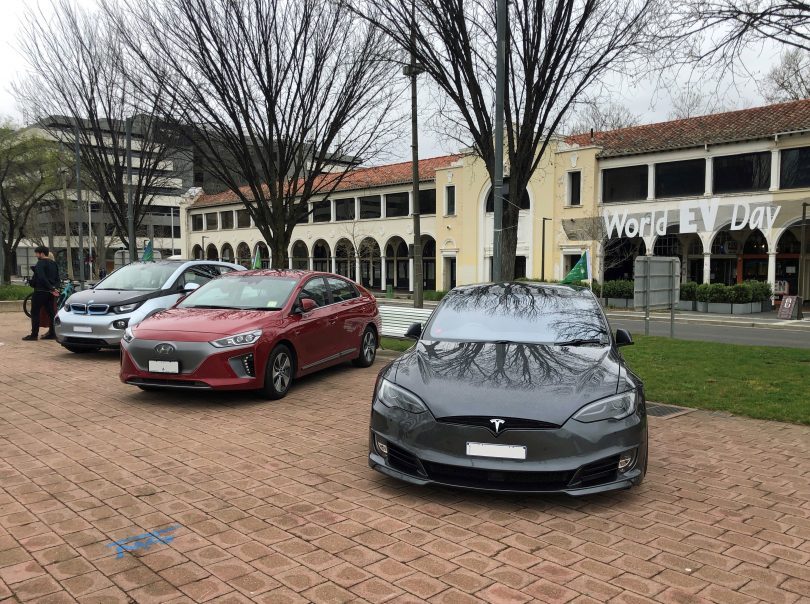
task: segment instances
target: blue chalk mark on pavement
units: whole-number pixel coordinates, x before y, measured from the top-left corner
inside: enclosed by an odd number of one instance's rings
[[[125,552],[130,552],[143,549],[147,549],[153,545],[161,543],[167,544],[175,538],[168,534],[181,527],[179,525],[171,525],[162,529],[153,530],[142,534],[129,537],[108,544],[107,547],[116,547],[117,558],[123,558]]]

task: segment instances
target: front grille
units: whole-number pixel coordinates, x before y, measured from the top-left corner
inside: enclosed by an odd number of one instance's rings
[[[88,314],[97,315],[101,315],[106,314],[109,310],[109,305],[105,304],[91,304],[87,306],[87,310]]]
[[[596,461],[581,467],[577,473],[573,481],[573,486],[583,487],[594,486],[607,483],[612,482],[617,478],[619,455],[613,456]]]
[[[568,471],[554,472],[520,471],[502,471],[451,465],[423,461],[422,463],[430,479],[446,484],[475,488],[492,489],[505,489],[517,491],[550,491],[566,488],[575,473]]]
[[[83,304],[74,303],[70,305],[70,311],[77,314],[86,314],[87,312],[87,305]]]
[[[501,418],[489,416],[452,416],[448,417],[438,418],[436,421],[442,423],[485,428],[497,436],[508,430],[541,430],[556,429],[560,427],[555,424],[536,420],[517,418]],[[503,420],[496,433],[495,425],[492,421],[494,419]]]
[[[70,336],[65,336],[62,340],[63,343],[70,344],[85,345],[97,347],[100,346],[105,346],[109,345],[107,341],[101,339]]]
[[[426,475],[421,466],[418,458],[414,455],[390,443],[387,444],[388,450],[388,464],[395,469],[410,475]]]

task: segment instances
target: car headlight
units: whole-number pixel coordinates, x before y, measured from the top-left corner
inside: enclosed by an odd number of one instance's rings
[[[379,384],[376,396],[379,401],[388,408],[397,408],[415,414],[426,412],[427,408],[420,398],[414,394],[400,387],[385,379],[381,379]]]
[[[131,327],[127,327],[124,334],[122,339],[127,343],[131,342],[134,338],[134,335]]]
[[[215,347],[221,348],[245,346],[253,344],[262,336],[262,330],[255,330],[246,332],[230,336],[209,342]]]
[[[131,312],[135,310],[142,305],[143,302],[137,302],[135,303],[131,303],[112,307],[112,311],[117,314],[121,314]]]
[[[583,423],[588,423],[605,420],[613,419],[617,420],[625,418],[632,414],[637,409],[637,400],[638,394],[636,390],[631,390],[620,394],[607,397],[591,403],[580,409],[572,418]]]

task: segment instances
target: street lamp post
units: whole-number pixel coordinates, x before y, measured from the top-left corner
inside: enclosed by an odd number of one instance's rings
[[[423,277],[419,189],[419,167],[417,109],[417,76],[424,72],[424,67],[416,62],[415,53],[415,31],[416,27],[415,18],[415,0],[412,0],[411,11],[411,28],[410,37],[411,51],[410,64],[403,67],[403,74],[410,77],[411,91],[411,119],[412,141],[412,208],[414,239],[413,248],[414,308],[423,308]]]
[[[541,281],[545,281],[545,225],[547,221],[552,221],[552,218],[543,217],[542,220],[541,254]]]
[[[70,237],[70,225],[69,216],[70,210],[68,205],[67,192],[67,184],[69,172],[68,168],[61,168],[59,171],[63,179],[63,209],[64,219],[67,274],[69,280],[73,281],[74,277],[72,258],[72,253]]]
[[[808,240],[806,235],[807,225],[807,209],[810,205],[810,202],[802,202],[802,217],[800,241],[799,268],[799,272],[797,284],[797,293],[800,297],[803,295],[805,283],[806,248]]]

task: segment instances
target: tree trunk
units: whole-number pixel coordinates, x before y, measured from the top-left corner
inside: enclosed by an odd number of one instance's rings
[[[2,270],[2,284],[10,283],[10,279],[12,271],[12,251],[9,246],[4,245],[4,260]]]
[[[286,269],[289,267],[288,248],[290,238],[285,232],[283,235],[274,237],[271,243],[271,267],[275,269]]]

